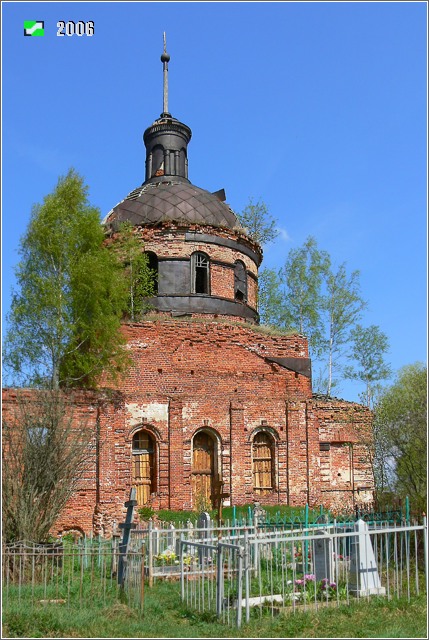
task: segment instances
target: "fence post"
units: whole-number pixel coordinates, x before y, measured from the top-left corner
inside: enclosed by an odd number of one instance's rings
[[[237,586],[237,627],[240,628],[242,620],[242,583],[243,561],[243,549],[240,547],[237,552],[238,554],[238,563]]]
[[[424,554],[425,574],[425,580],[426,592],[427,594],[428,588],[428,563],[427,542],[427,519],[425,515],[423,517],[423,528],[424,526],[423,535]]]
[[[259,550],[258,537],[257,522],[257,518],[255,515],[254,520],[254,569],[253,574],[255,578],[258,576],[259,566]]]
[[[304,575],[308,574],[308,541],[305,541],[304,545],[304,549],[303,558],[304,562],[303,566],[304,570]],[[308,503],[306,503],[305,508],[305,536],[308,536],[309,518],[309,507]]]
[[[145,568],[145,544],[143,541],[141,549],[141,608],[143,614],[144,608],[144,590]]]
[[[153,535],[152,537],[153,531],[153,523],[151,518],[148,523],[148,575],[149,587],[153,587]]]
[[[249,580],[250,564],[250,548],[247,527],[244,531],[244,543],[245,547],[244,556],[245,561],[244,565],[245,577],[245,587],[246,609],[246,622],[249,622],[250,618],[250,604],[249,600],[250,596],[250,584]]]
[[[184,555],[183,550],[185,545],[184,540],[184,535],[183,531],[180,535],[180,552],[179,550],[180,557],[181,579],[181,594],[182,602],[184,601],[185,597],[184,575]]]
[[[334,518],[333,525],[333,535],[334,533],[333,541],[334,555],[335,559],[334,572],[334,580],[337,584],[338,586],[339,579],[338,550],[338,546],[337,525],[336,518]],[[314,564],[313,565],[313,571],[314,569]],[[313,561],[314,562],[314,558]]]
[[[409,498],[410,497],[406,496],[405,501],[405,513],[406,523],[408,527],[410,523],[410,511]]]
[[[216,609],[217,617],[220,618],[222,613],[223,589],[223,548],[219,540],[218,542],[217,549],[217,558],[218,562],[217,566],[216,603]]]

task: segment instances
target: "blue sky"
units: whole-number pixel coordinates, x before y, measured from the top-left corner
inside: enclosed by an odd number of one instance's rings
[[[6,2],[2,4],[2,163],[2,250],[3,317],[7,314],[19,239],[25,231],[33,203],[41,202],[72,165],[87,180],[91,202],[100,208],[102,216],[144,180],[143,130],[162,112],[162,33],[166,30],[169,55],[169,105],[172,115],[191,127],[193,135],[189,148],[189,177],[193,183],[212,192],[224,187],[231,208],[241,211],[251,197],[264,200],[279,223],[282,235],[264,250],[264,266],[281,267],[290,249],[301,245],[312,234],[338,265],[345,261],[349,270],[360,269],[362,293],[369,303],[362,324],[377,324],[388,335],[391,346],[388,359],[394,370],[416,361],[427,361],[427,2],[215,2],[211,3],[81,2]],[[57,37],[57,21],[94,21],[94,36]],[[45,20],[44,37],[23,37],[23,20]],[[356,383],[344,383],[337,394],[356,401],[361,388]]]

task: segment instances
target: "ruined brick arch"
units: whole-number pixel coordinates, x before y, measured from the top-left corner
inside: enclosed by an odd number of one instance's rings
[[[75,542],[80,538],[81,538],[85,537],[85,533],[84,531],[80,526],[76,525],[70,525],[61,529],[58,533],[58,537],[62,538],[66,535],[72,535]]]
[[[222,475],[221,457],[222,445],[222,440],[220,434],[214,429],[210,427],[203,427],[196,430],[193,435],[191,441],[191,474],[192,496],[192,504],[194,508],[210,503],[214,507],[216,486]]]
[[[132,486],[136,488],[136,497],[139,508],[149,504],[154,496],[159,492],[159,468],[160,446],[161,438],[158,430],[152,425],[144,423],[134,427],[128,434],[128,439],[131,448],[130,455]]]
[[[253,430],[248,439],[251,449],[252,471],[252,486],[254,495],[262,497],[272,495],[278,490],[278,448],[279,436],[276,430],[270,427],[261,426]]]

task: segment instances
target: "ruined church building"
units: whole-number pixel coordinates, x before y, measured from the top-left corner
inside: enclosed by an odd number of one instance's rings
[[[307,337],[268,331],[259,326],[257,307],[258,272],[262,259],[262,248],[250,238],[225,200],[224,190],[212,193],[192,184],[188,176],[188,147],[192,130],[168,113],[168,55],[165,50],[161,57],[164,71],[164,102],[162,115],[145,130],[146,170],[144,183],[136,188],[109,212],[103,222],[112,238],[122,222],[130,221],[157,275],[157,287],[149,316],[122,325],[133,362],[113,393],[82,391],[75,392],[76,415],[92,424],[99,440],[92,466],[56,524],[56,532],[78,528],[87,533],[110,535],[115,524],[124,521],[124,503],[129,497],[131,487],[136,487],[138,504],[156,509],[190,510],[201,504],[245,505],[258,501],[263,505],[318,505],[341,510],[372,502],[374,488],[369,453],[371,434],[371,414],[366,406],[313,394]],[[12,389],[6,390],[6,401],[12,405],[17,392]]]

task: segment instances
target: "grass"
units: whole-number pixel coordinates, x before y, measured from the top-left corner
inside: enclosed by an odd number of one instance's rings
[[[409,603],[406,599],[388,601],[384,598],[375,597],[346,606],[320,608],[318,612],[312,610],[302,611],[281,610],[273,618],[269,609],[260,618],[260,610],[253,610],[250,622],[239,629],[219,623],[212,612],[201,613],[188,608],[181,602],[179,582],[157,582],[151,590],[146,586],[143,611],[130,607],[126,601],[120,602],[114,594],[102,598],[92,597],[79,605],[77,601],[64,604],[36,604],[32,608],[27,602],[10,599],[3,607],[3,623],[2,638],[22,637],[31,638],[61,637],[76,638],[141,638],[152,637],[175,638],[242,638],[278,638],[427,638],[426,597],[422,595],[413,597]]]

